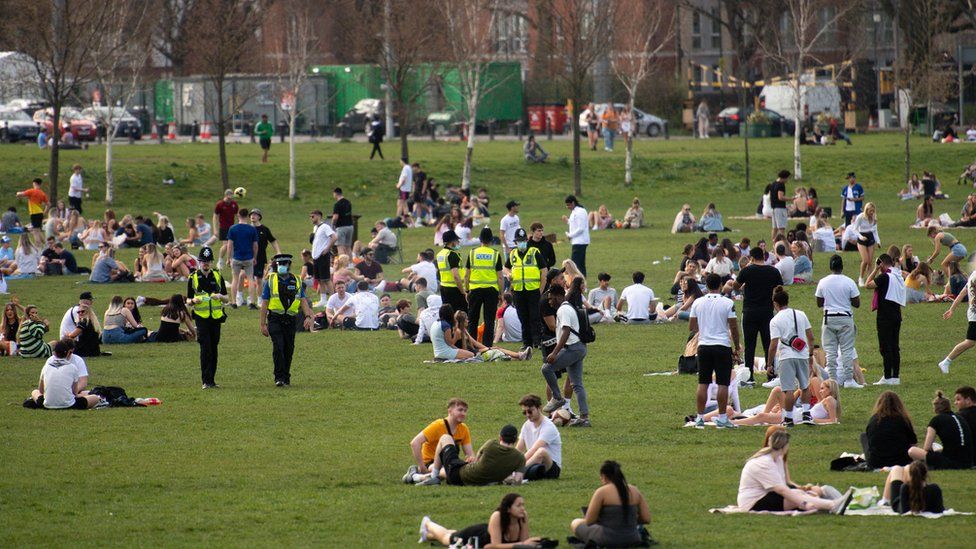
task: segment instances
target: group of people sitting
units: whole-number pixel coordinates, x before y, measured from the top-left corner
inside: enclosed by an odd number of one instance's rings
[[[645,226],[645,218],[644,210],[641,205],[639,198],[635,197],[632,202],[631,206],[627,209],[622,219],[616,219],[609,211],[605,204],[601,204],[596,211],[589,212],[588,217],[588,223],[592,231],[618,228],[625,229],[637,229]]]
[[[684,204],[676,216],[671,229],[672,234],[696,232],[721,232],[732,231],[724,223],[723,216],[718,210],[715,203],[709,203],[704,210],[700,218],[696,219],[691,210],[690,205]]]

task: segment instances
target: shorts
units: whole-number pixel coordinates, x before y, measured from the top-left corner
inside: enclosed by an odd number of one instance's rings
[[[785,502],[783,496],[774,492],[768,492],[765,496],[756,502],[750,510],[753,511],[766,511],[779,512],[784,511],[784,504]]]
[[[490,533],[487,524],[482,523],[469,526],[463,529],[453,532],[450,536],[450,540],[453,547],[459,540],[463,544],[468,543],[473,538],[477,540],[477,545],[473,544],[470,546],[479,547],[486,547],[490,542]]]
[[[733,367],[732,348],[721,345],[699,345],[697,354],[699,369],[698,374],[699,384],[707,385],[712,383],[712,377],[713,371],[715,376],[715,383],[720,386],[729,386],[731,379],[731,374]]]
[[[457,446],[453,444],[443,447],[440,453],[441,464],[446,476],[447,484],[452,485],[463,485],[460,475],[460,470],[467,465],[466,461],[460,458]]]
[[[864,246],[869,248],[875,246],[877,243],[872,232],[867,234],[864,234],[859,238],[857,242],[859,246]]]
[[[808,388],[809,384],[809,363],[808,359],[788,358],[790,359],[777,359],[777,365],[778,375],[781,381],[781,388],[785,391],[790,391],[798,389],[802,390]],[[781,340],[780,345],[784,344]]]
[[[336,244],[338,246],[351,247],[353,240],[353,226],[341,226],[334,229],[337,235]]]
[[[259,141],[261,149],[266,150],[270,150],[271,146],[271,138],[260,138]]]
[[[409,191],[400,191],[399,194],[399,200],[403,200],[404,201],[408,200],[410,193]]]
[[[43,213],[38,213],[34,214],[30,214],[30,219],[31,227],[35,229],[41,229],[43,225],[43,221],[44,215]]]
[[[331,278],[331,253],[324,253],[318,258],[313,260],[313,264],[314,278],[318,280],[327,280]]]
[[[87,399],[82,397],[76,396],[74,403],[70,406],[66,408],[45,408],[51,410],[67,410],[71,409],[76,410],[88,410],[88,403]],[[37,400],[37,404],[38,408],[44,408],[44,395],[40,395]]]
[[[69,203],[70,207],[76,210],[81,214],[82,212],[82,197],[69,197]]]
[[[774,208],[772,216],[772,227],[775,229],[785,229],[787,226],[787,221],[788,217],[787,213],[787,209],[783,208]]]
[[[929,468],[930,469],[969,469],[971,465],[961,465],[950,459],[945,457],[941,451],[927,451],[925,461]]]
[[[968,324],[966,339],[969,340],[976,341],[976,321],[969,321]]]
[[[961,243],[957,242],[951,246],[950,250],[952,255],[961,258],[965,258],[967,255],[967,250]]]
[[[262,262],[260,263],[253,264],[252,275],[255,278],[262,278],[267,264],[266,262]]]
[[[253,260],[239,260],[233,259],[231,263],[233,277],[237,277],[242,270],[247,276],[253,276],[253,269],[254,265]]]
[[[221,226],[218,230],[218,237],[220,241],[227,241],[228,237],[229,227],[225,228]]]
[[[551,467],[547,470],[545,469],[543,464],[534,464],[528,467],[523,477],[527,480],[535,480],[558,479],[561,472],[561,468],[557,463],[553,462]]]

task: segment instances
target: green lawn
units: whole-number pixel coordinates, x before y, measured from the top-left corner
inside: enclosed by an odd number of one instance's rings
[[[419,488],[398,483],[410,460],[407,442],[457,395],[470,402],[469,422],[477,447],[504,424],[522,422],[516,400],[525,393],[545,391],[538,361],[429,366],[430,348],[407,345],[393,333],[325,332],[299,335],[291,389],[273,388],[270,343],[260,336],[255,312],[233,310],[223,332],[218,391],[200,391],[196,344],[113,346],[114,357],[90,360],[93,383],[123,386],[134,396],[159,396],[165,404],[151,409],[56,413],[29,412],[19,406],[37,379],[40,361],[0,358],[0,546],[85,544],[196,545],[411,546],[423,514],[454,528],[485,520],[508,488]],[[564,431],[564,478],[523,486],[534,533],[564,540],[571,520],[599,483],[598,468],[604,459],[616,459],[650,501],[653,537],[669,546],[746,546],[832,542],[843,546],[938,545],[970,547],[976,531],[972,517],[938,520],[827,516],[788,518],[708,515],[707,508],[734,503],[741,466],[761,443],[761,428],[724,432],[681,429],[681,418],[693,409],[694,380],[689,377],[643,377],[646,372],[674,369],[687,324],[635,327],[601,325],[584,367],[594,428]],[[583,203],[591,209],[603,203],[621,216],[634,195],[641,198],[652,225],[645,230],[594,232],[588,259],[591,285],[601,269],[611,273],[619,292],[635,269],[644,270],[657,294],[666,294],[671,282],[681,247],[694,237],[668,233],[677,207],[688,201],[696,214],[714,200],[736,231],[730,237],[768,238],[769,222],[728,218],[754,213],[762,189],[780,168],[792,168],[791,140],[753,140],[753,190],[745,192],[741,140],[705,140],[639,141],[633,188],[623,186],[623,153],[583,152]],[[261,165],[256,145],[229,145],[232,184],[249,188],[245,207],[260,207],[286,251],[294,253],[308,243],[308,209],[331,210],[331,188],[341,184],[365,223],[392,213],[397,162],[367,161],[368,144],[339,143],[298,145],[300,202],[287,201],[287,147],[275,144],[270,165]],[[167,212],[176,223],[197,212],[209,214],[220,193],[216,145],[117,146],[117,213]],[[855,169],[879,212],[883,245],[912,243],[921,257],[932,251],[922,231],[908,229],[916,204],[897,200],[903,172],[901,136],[856,136],[854,147],[804,148],[804,185],[817,187],[822,201],[837,210],[844,173]],[[543,142],[557,160],[544,166],[523,165],[517,142],[477,143],[474,181],[491,189],[494,228],[508,199],[521,200],[523,225],[539,219],[562,236],[563,197],[572,189],[569,141]],[[903,332],[903,385],[899,387],[922,438],[934,391],[974,383],[973,354],[963,356],[944,377],[934,365],[964,333],[965,314],[943,322],[944,305],[912,305],[906,311]],[[843,392],[841,425],[795,429],[790,461],[793,479],[841,487],[884,484],[883,474],[830,473],[827,463],[843,451],[855,451],[879,388]],[[23,303],[36,303],[56,328],[64,311],[83,289],[93,289],[100,312],[114,293],[162,296],[182,290],[182,284],[92,287],[73,277],[9,283]],[[976,146],[934,144],[915,138],[913,171],[935,170],[952,198],[936,206],[956,218],[967,189],[954,185],[956,175],[976,156]],[[47,168],[45,155],[31,146],[0,147],[0,195],[14,205],[13,193]],[[412,157],[443,184],[459,178],[464,149],[460,143],[411,142]],[[968,472],[936,472],[949,507],[976,512],[976,475]],[[881,373],[873,316],[866,307],[857,313],[859,354],[872,383]],[[94,197],[103,196],[101,148],[63,154],[62,166],[84,163]],[[433,243],[430,228],[404,231],[406,257]],[[794,301],[816,320],[812,285],[793,288]],[[743,402],[750,406],[766,399],[766,390],[743,390]],[[976,232],[956,231],[969,250],[976,249]],[[143,309],[146,325],[157,327],[159,309]],[[856,276],[856,254],[845,254],[848,275]],[[817,276],[826,273],[826,256],[815,258]],[[569,246],[561,240],[556,254],[568,258]],[[178,184],[164,187],[160,181],[171,176]]]

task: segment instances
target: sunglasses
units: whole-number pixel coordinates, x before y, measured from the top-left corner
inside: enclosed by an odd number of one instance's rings
[[[531,414],[535,408],[530,408],[522,411],[523,415],[527,416]]]

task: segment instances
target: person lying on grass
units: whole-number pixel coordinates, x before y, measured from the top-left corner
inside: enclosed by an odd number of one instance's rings
[[[887,504],[896,512],[901,514],[910,513],[935,513],[940,514],[945,511],[941,488],[936,484],[927,482],[928,478],[928,468],[923,461],[913,461],[909,467],[896,466],[892,467],[886,480],[882,501],[882,505]]]
[[[810,393],[817,395],[818,399],[810,411],[814,424],[826,424],[839,423],[841,415],[841,409],[839,399],[840,394],[838,385],[835,380],[825,380],[821,382],[818,377],[810,377]],[[737,425],[779,425],[784,423],[785,416],[784,409],[786,396],[780,387],[774,387],[771,391],[765,405],[746,410],[742,413],[748,417],[732,420]],[[800,390],[796,390],[793,395],[795,399],[799,397]],[[708,415],[705,420],[709,420]]]
[[[423,516],[420,527],[420,543],[438,542],[444,546],[456,547],[458,542],[475,547],[483,547],[487,549],[503,549],[535,545],[542,539],[538,537],[530,537],[528,518],[523,497],[516,493],[509,493],[504,496],[499,505],[491,514],[488,523],[477,524],[458,530],[451,530],[432,521],[429,516]]]

